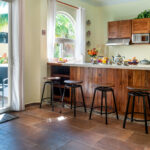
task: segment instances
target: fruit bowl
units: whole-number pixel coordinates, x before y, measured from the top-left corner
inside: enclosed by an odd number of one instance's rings
[[[137,65],[139,63],[137,59],[135,58],[137,57],[133,57],[133,58],[128,60],[128,64],[131,65]]]
[[[127,63],[130,65],[136,65],[140,62],[136,62],[132,61]]]
[[[60,58],[56,61],[59,63],[66,63],[67,61],[67,59],[61,58]]]

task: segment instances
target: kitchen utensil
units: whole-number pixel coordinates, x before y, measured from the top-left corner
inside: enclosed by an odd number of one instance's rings
[[[114,57],[115,56],[112,56],[113,58],[114,63],[118,65],[124,64],[123,63],[125,57],[118,54],[118,55]]]
[[[129,66],[128,61],[124,61],[124,66]]]
[[[146,59],[142,60],[141,59],[140,64],[146,65],[149,65],[150,63],[150,61]]]

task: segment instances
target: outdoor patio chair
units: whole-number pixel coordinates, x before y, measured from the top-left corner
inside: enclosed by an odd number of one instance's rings
[[[4,90],[7,86],[8,88],[8,67],[1,67],[0,65],[0,93],[2,93],[2,95],[0,95],[2,98],[2,107],[4,107]]]

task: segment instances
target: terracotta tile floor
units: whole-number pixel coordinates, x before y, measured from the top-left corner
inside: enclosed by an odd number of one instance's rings
[[[133,123],[127,123],[127,128],[125,129],[122,128],[122,121],[118,121],[115,119],[109,119],[109,124],[105,125],[105,119],[99,115],[93,115],[93,120],[88,120],[88,113],[86,114],[82,112],[77,112],[77,117],[73,119],[73,112],[69,109],[64,109],[62,114],[59,113],[60,109],[56,109],[52,113],[50,106],[45,106],[41,109],[38,108],[38,106],[27,107],[26,111],[22,112],[12,113],[19,116],[19,119],[14,120],[0,125],[0,150],[150,150],[150,134],[146,135],[144,132],[144,125],[137,124]]]

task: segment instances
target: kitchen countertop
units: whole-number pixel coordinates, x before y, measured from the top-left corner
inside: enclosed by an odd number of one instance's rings
[[[69,63],[71,62],[65,63],[60,63],[48,62],[48,65],[53,65],[64,66],[79,67],[87,67],[98,68],[102,68],[117,69],[124,69],[139,70],[150,70],[150,65],[140,65],[142,64],[134,65],[125,66],[123,65],[118,65],[114,64],[110,65],[106,64],[98,64],[84,63]]]

